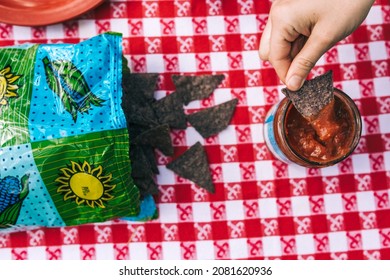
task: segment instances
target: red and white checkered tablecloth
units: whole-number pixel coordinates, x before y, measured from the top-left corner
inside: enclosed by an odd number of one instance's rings
[[[0,23],[0,45],[4,46],[30,42],[75,43],[107,31],[117,31],[123,33],[123,49],[133,72],[156,72],[160,75],[156,97],[160,98],[173,91],[174,87],[170,77],[172,73],[191,74],[223,73],[227,78],[209,99],[190,103],[186,110],[205,108],[238,97],[239,104],[230,126],[217,136],[205,140],[191,127],[184,131],[172,131],[175,152],[180,153],[197,141],[203,142],[208,155],[216,188],[215,194],[210,194],[186,180],[180,178],[164,167],[168,159],[161,154],[157,154],[160,173],[157,178],[160,193],[156,200],[160,215],[157,220],[143,223],[133,223],[117,220],[104,223],[60,228],[41,228],[14,233],[0,233],[0,259],[283,259],[390,259],[390,6],[388,0],[377,0],[364,23],[351,35],[327,52],[312,71],[314,75],[333,69],[335,84],[354,99],[361,111],[363,122],[363,136],[354,154],[338,165],[320,170],[288,165],[275,159],[266,148],[262,133],[264,117],[268,109],[282,97],[280,91],[282,87],[272,67],[258,58],[258,42],[268,16],[271,1],[231,0],[171,0],[161,1],[111,0],[81,17],[58,24],[41,27],[23,27]]]

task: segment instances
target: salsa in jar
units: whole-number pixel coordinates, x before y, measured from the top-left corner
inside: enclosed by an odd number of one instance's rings
[[[315,118],[311,120],[306,119],[300,114],[289,100],[285,98],[271,109],[266,118],[264,129],[264,136],[266,144],[273,154],[279,159],[286,162],[293,162],[300,165],[308,167],[324,167],[336,164],[349,156],[354,150],[358,144],[360,139],[362,126],[360,113],[356,105],[350,97],[340,90],[335,88],[334,91],[334,100],[323,108]]]

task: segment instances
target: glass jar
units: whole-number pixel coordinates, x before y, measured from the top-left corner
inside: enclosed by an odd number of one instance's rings
[[[294,163],[303,166],[313,168],[320,168],[330,166],[339,163],[350,155],[354,150],[358,144],[361,136],[362,126],[361,116],[357,107],[353,100],[346,94],[335,87],[334,92],[335,100],[334,107],[337,124],[340,128],[337,133],[330,141],[325,143],[319,139],[310,123],[301,116],[296,110],[291,101],[286,97],[272,107],[267,114],[264,125],[264,137],[266,145],[275,157],[284,162],[289,163]],[[310,152],[323,149],[323,153],[320,157],[317,152]],[[314,147],[314,150],[310,150],[306,147]]]

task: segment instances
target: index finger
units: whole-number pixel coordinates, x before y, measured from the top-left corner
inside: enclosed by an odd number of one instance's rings
[[[291,27],[291,30],[282,27],[277,24],[273,24],[273,27],[271,31],[270,41],[269,60],[275,69],[277,74],[283,83],[286,83],[286,76],[292,62],[291,52],[292,48],[292,42],[299,37],[300,34]]]
[[[267,61],[269,58],[270,42],[271,32],[272,26],[271,19],[269,18],[264,29],[260,40],[259,49],[259,55],[262,60]]]

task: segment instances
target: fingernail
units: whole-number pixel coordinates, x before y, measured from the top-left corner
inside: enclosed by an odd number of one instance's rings
[[[301,88],[305,80],[300,77],[295,75],[288,80],[287,84],[287,88],[291,90],[295,91]]]

